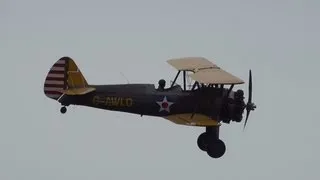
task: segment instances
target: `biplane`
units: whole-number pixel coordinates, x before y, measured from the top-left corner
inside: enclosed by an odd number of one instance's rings
[[[234,86],[245,82],[241,79],[229,73],[205,58],[201,57],[187,57],[172,59],[166,61],[178,71],[172,83],[166,89],[166,82],[163,78],[158,81],[158,88],[153,84],[121,84],[95,85],[89,84],[76,64],[74,60],[69,57],[62,57],[52,66],[47,75],[44,84],[44,93],[47,97],[57,101],[61,104],[60,113],[66,113],[68,105],[78,105],[114,111],[136,114],[142,116],[155,116],[163,118],[177,124],[182,125],[204,127],[205,131],[197,138],[197,144],[199,148],[213,158],[218,158],[224,155],[226,150],[225,143],[219,138],[219,129],[222,123],[241,122],[243,118],[243,114],[245,110],[247,111],[244,126],[245,128],[250,111],[254,110],[256,106],[252,101],[252,80],[251,69],[249,72],[249,96],[247,104],[244,101],[244,91],[240,89],[238,90],[233,90]],[[191,78],[192,83],[187,88],[187,77]],[[178,77],[182,77],[182,86],[177,83]]]

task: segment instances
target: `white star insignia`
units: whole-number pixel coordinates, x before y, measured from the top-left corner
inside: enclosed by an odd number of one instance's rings
[[[159,112],[164,111],[170,112],[170,106],[175,103],[172,102],[168,102],[167,99],[166,95],[162,101],[158,101],[156,102],[160,107]]]

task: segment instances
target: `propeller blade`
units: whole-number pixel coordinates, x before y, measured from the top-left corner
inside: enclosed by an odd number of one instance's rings
[[[253,102],[252,101],[252,73],[250,68],[249,75],[249,96],[248,99],[249,97],[248,102],[249,103]]]
[[[248,119],[250,114],[250,111],[254,110],[256,107],[257,106],[253,103],[252,102],[252,73],[250,68],[249,75],[249,84],[248,91],[249,89],[248,96],[248,101],[246,105],[246,109],[247,113],[246,112],[246,117],[244,125],[244,130],[247,124]]]
[[[250,112],[251,111],[247,110],[246,117],[243,129],[243,131],[246,127],[247,123]]]

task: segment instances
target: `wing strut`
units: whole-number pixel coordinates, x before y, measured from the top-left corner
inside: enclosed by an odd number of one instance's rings
[[[171,85],[172,88],[176,82],[177,78],[178,78],[181,71],[179,70],[177,74],[176,75],[176,76]]]

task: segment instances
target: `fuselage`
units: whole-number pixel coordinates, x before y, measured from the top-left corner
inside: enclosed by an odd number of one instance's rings
[[[192,92],[188,91],[184,91],[178,86],[161,91],[156,89],[153,84],[118,84],[116,85],[91,85],[96,89],[94,92],[75,98],[70,97],[70,103],[73,104],[88,106],[102,109],[125,112],[137,114],[141,115],[162,116],[166,116],[172,114],[176,114],[189,112],[193,110],[195,102],[195,98],[191,97]]]
[[[114,111],[118,111],[143,115],[166,117],[173,115],[197,113],[210,117],[217,111],[215,101],[218,96],[217,89],[209,89],[199,92],[199,90],[185,91],[178,85],[172,87],[164,90],[157,90],[153,84],[117,84],[115,85],[90,85],[97,90],[87,94],[79,96],[69,96],[65,98],[64,103],[69,104],[73,104],[86,106]],[[221,119],[229,120],[233,118],[229,110],[227,113],[223,108],[221,113],[222,115]],[[227,106],[235,106],[232,103]],[[242,114],[240,110],[237,115]],[[235,112],[233,107],[231,111]],[[235,93],[233,90],[232,95]]]

